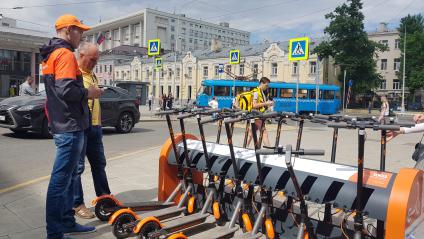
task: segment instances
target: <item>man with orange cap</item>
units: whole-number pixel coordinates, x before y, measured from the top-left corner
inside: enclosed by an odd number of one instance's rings
[[[39,51],[43,59],[42,66],[43,76],[47,95],[46,112],[50,127],[56,146],[56,154],[47,193],[46,206],[47,239],[57,239],[70,238],[63,236],[69,234],[89,233],[96,231],[95,227],[87,227],[76,223],[74,216],[73,204],[74,202],[73,179],[76,175],[77,164],[83,152],[84,132],[89,126],[89,113],[87,100],[99,97],[102,91],[97,87],[84,88],[82,76],[73,52],[79,45],[84,31],[91,29],[82,23],[74,16],[67,14],[59,17],[55,24],[57,36],[51,39],[48,45],[44,45]]]

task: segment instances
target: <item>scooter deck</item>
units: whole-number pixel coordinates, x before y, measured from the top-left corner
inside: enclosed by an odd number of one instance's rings
[[[130,208],[135,211],[146,211],[157,210],[169,207],[175,205],[175,203],[173,202],[165,202],[154,201],[150,201],[148,202],[139,202],[125,203],[120,207],[123,208]]]
[[[210,214],[206,214],[196,213],[197,214],[193,214],[175,219],[176,220],[171,220],[164,223],[166,225],[160,230],[149,234],[149,238],[155,238],[159,237],[163,235],[167,235],[175,232],[190,228],[191,227],[199,225],[204,222],[210,216],[212,216]]]
[[[204,238],[211,239],[226,239],[233,238],[234,235],[237,230],[239,230],[239,227],[237,226],[230,228],[227,226],[218,226],[206,231],[190,236],[190,239],[206,239]]]
[[[142,218],[148,217],[152,216],[158,218],[156,219],[162,220],[178,216],[187,208],[185,207],[172,206],[170,207],[165,208],[158,210],[150,211],[139,214]]]

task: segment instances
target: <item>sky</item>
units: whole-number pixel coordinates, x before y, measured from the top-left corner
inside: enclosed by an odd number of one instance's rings
[[[100,21],[108,20],[127,15],[145,8],[150,8],[166,12],[184,14],[188,17],[214,23],[229,22],[230,27],[252,32],[250,42],[254,44],[264,41],[284,41],[294,37],[307,36],[315,38],[324,36],[324,28],[328,25],[329,21],[325,19],[325,14],[332,12],[337,6],[343,4],[347,0],[216,0],[212,1],[208,0],[7,0],[0,0],[0,12],[3,16],[17,19],[20,27],[36,29],[54,33],[54,23],[57,17],[65,13],[70,13],[83,20],[86,25],[95,25]],[[379,23],[384,22],[388,23],[389,30],[398,27],[400,18],[409,14],[424,14],[424,0],[363,0],[363,12],[365,16],[365,31],[376,31]],[[10,9],[15,7],[25,7],[22,9]]]

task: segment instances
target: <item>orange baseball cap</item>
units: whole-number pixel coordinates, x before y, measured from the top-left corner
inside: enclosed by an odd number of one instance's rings
[[[56,30],[62,29],[62,28],[70,26],[75,26],[83,30],[84,31],[90,30],[91,28],[81,23],[80,19],[79,21],[75,16],[68,14],[67,14],[60,16],[56,21],[55,26]]]

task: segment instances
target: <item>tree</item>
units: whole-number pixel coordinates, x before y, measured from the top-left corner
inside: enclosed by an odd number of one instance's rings
[[[329,25],[325,28],[324,32],[329,35],[329,39],[322,42],[314,49],[312,53],[316,53],[320,58],[334,58],[335,64],[340,66],[342,71],[346,70],[348,79],[353,81],[354,93],[364,93],[376,88],[380,83],[381,77],[375,70],[376,62],[373,57],[377,51],[382,51],[387,50],[385,46],[379,43],[374,42],[368,39],[368,35],[364,30],[364,16],[361,11],[362,5],[361,0],[349,0],[337,8],[332,12],[325,15],[325,18],[331,20]],[[342,74],[338,80],[342,80]]]
[[[405,29],[406,31],[406,58],[405,73],[406,81],[405,83],[411,93],[418,89],[424,86],[424,19],[421,14],[412,16],[408,14],[407,16],[402,18],[398,30],[400,34],[401,39],[400,43],[401,57],[402,60],[400,70],[398,74],[398,78],[402,80],[403,74],[403,63],[405,36]]]

